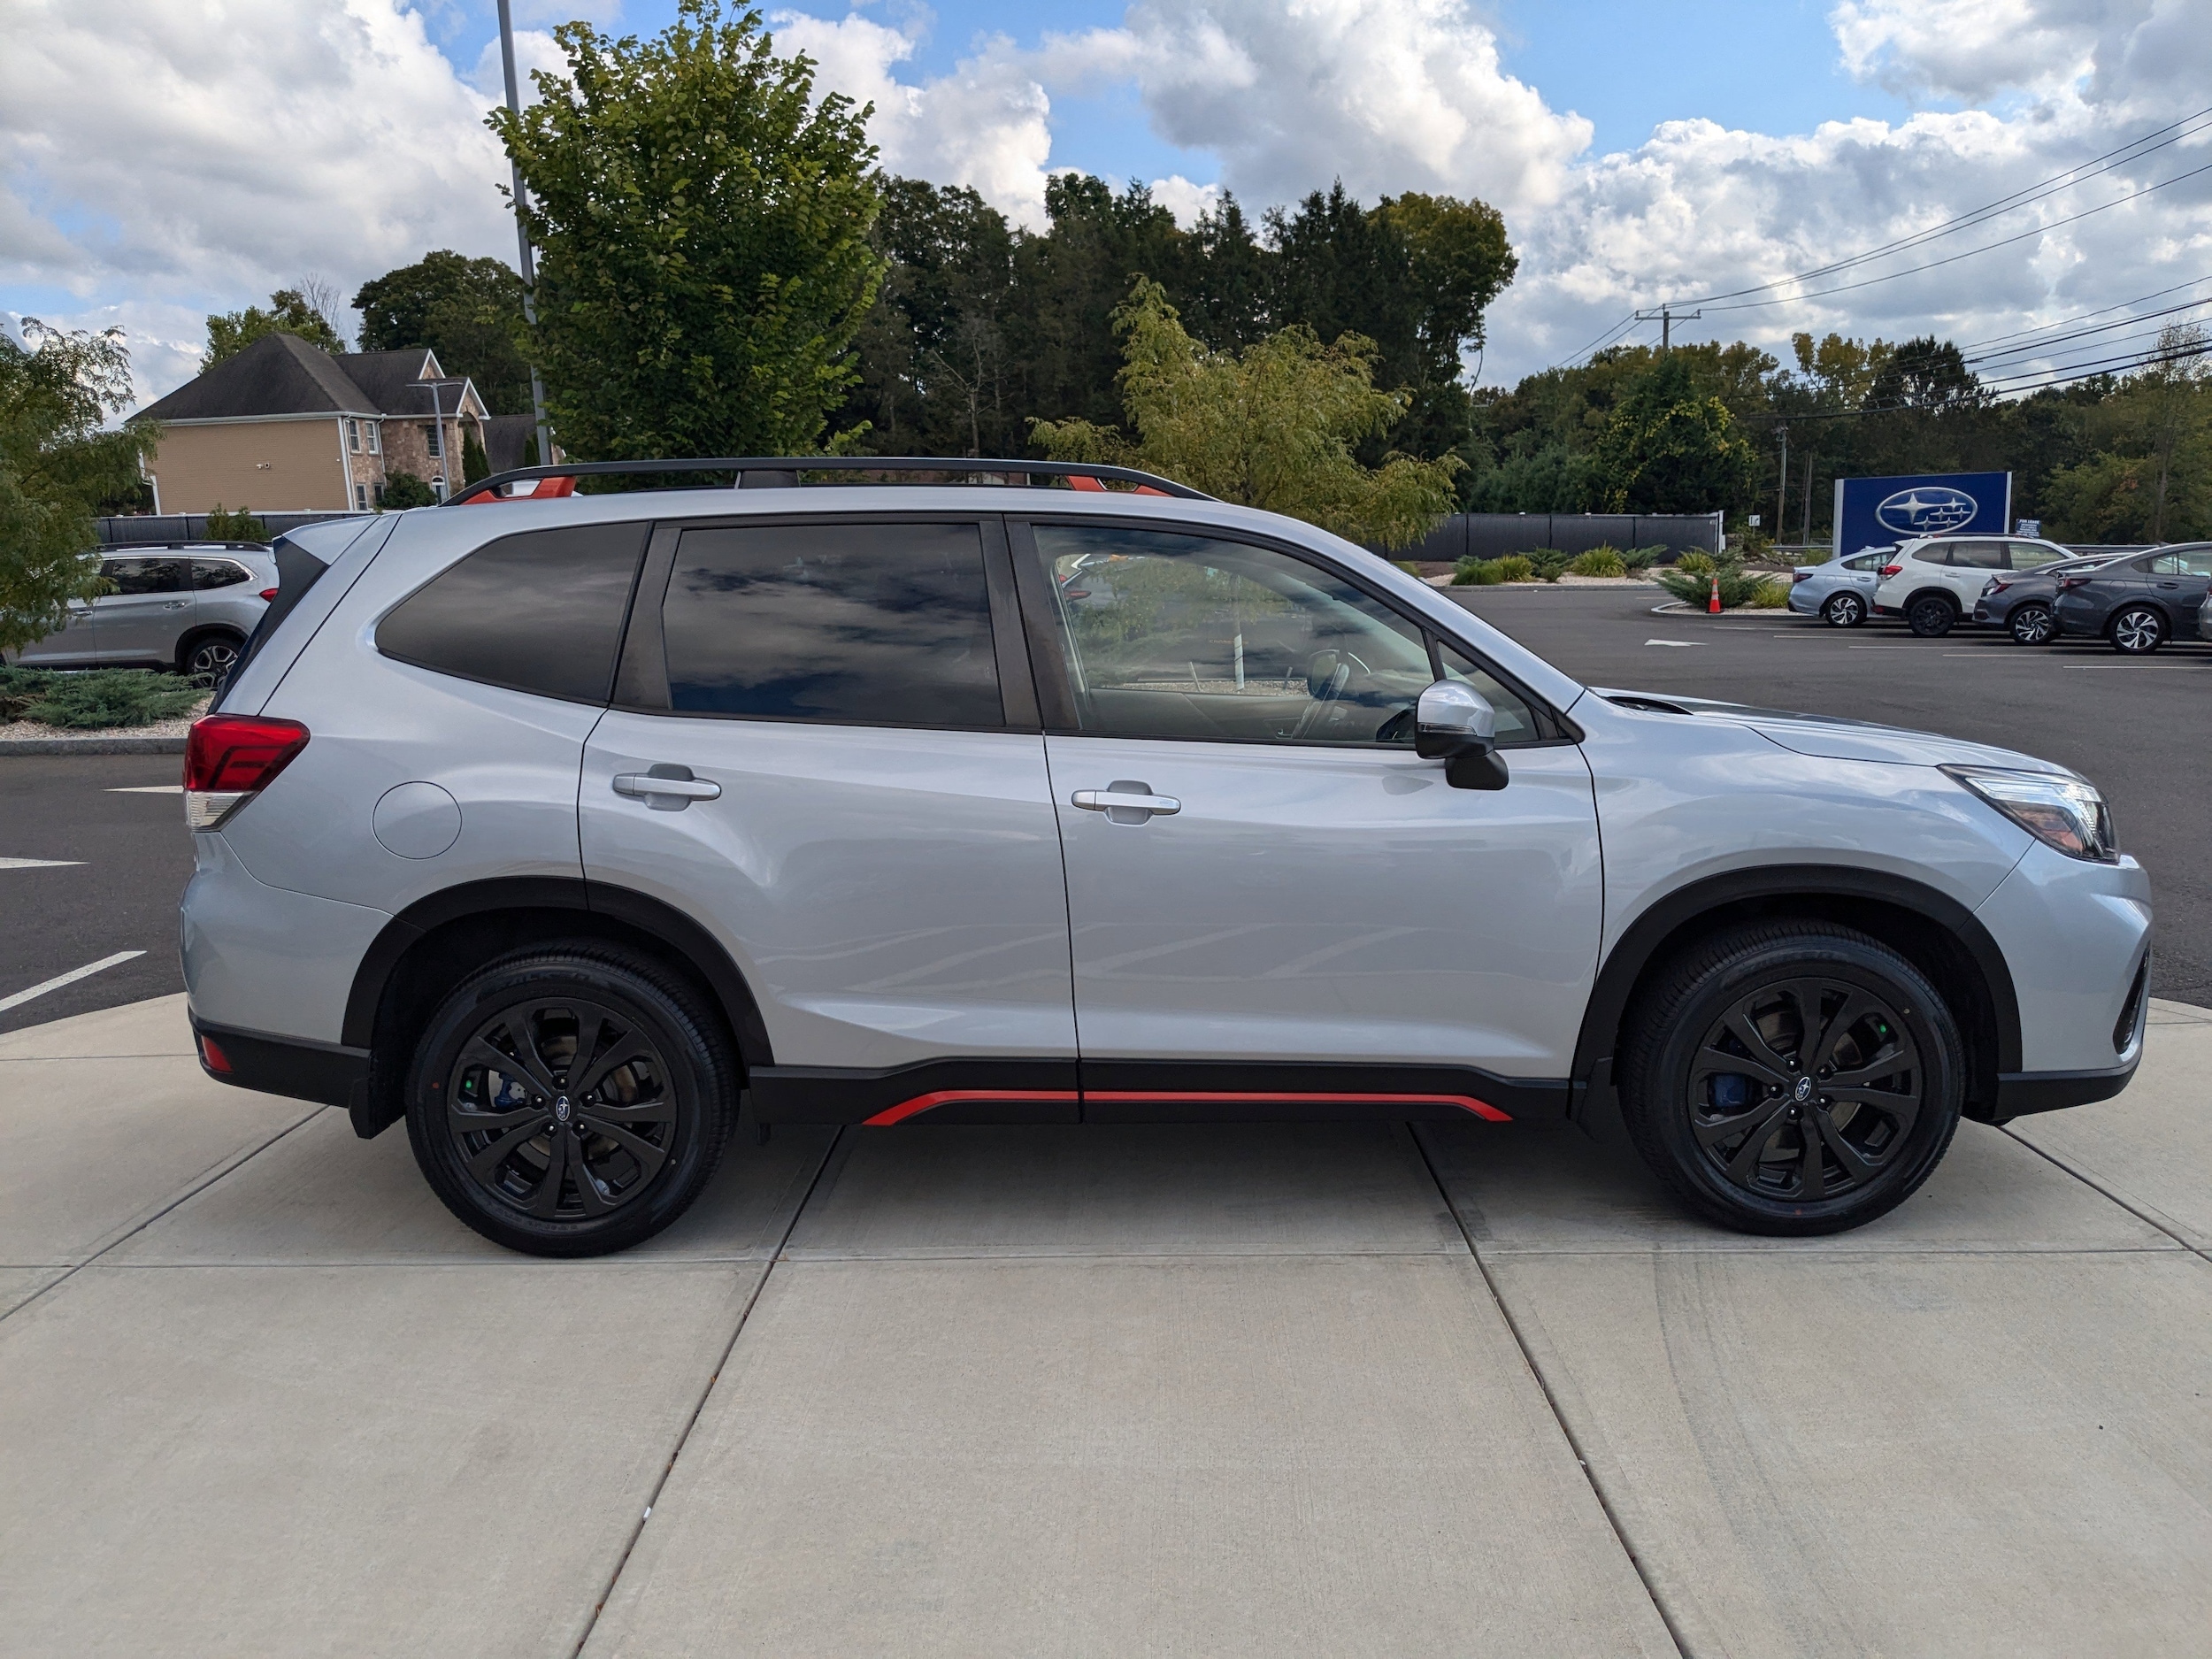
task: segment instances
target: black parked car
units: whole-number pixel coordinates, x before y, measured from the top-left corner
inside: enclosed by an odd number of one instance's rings
[[[1973,610],[1973,619],[1977,625],[2006,629],[2016,644],[2030,645],[2047,643],[2057,634],[2052,607],[2062,578],[2083,573],[2111,562],[2116,556],[2108,552],[2059,561],[2037,570],[2002,572],[1989,580]]]
[[[2197,614],[2212,586],[2212,541],[2165,546],[2143,554],[2116,559],[2094,570],[2060,579],[2053,612],[2061,637],[2104,637],[2122,653],[2148,655],[2170,639],[2194,637]]]

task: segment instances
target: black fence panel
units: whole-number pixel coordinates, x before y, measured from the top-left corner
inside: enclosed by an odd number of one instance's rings
[[[208,540],[208,516],[202,514],[162,514],[103,517],[96,520],[101,547],[163,544]],[[309,524],[361,515],[338,511],[254,513],[273,537]]]
[[[1721,515],[1530,514],[1456,514],[1437,534],[1447,535],[1455,522],[1463,526],[1464,551],[1451,556],[1491,558],[1548,549],[1575,554],[1606,544],[1624,551],[1654,546],[1665,547],[1669,560],[1690,550],[1719,553],[1722,546]],[[1441,557],[1408,552],[1401,557]]]

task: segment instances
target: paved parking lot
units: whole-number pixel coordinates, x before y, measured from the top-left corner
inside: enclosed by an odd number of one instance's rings
[[[1646,594],[1459,591],[1471,606],[1590,680],[1846,712],[2039,749],[2096,777],[2159,884],[2161,988],[2142,1074],[2118,1101],[1993,1129],[1969,1125],[1924,1193],[1881,1223],[1835,1240],[1751,1240],[1685,1220],[1627,1155],[1548,1125],[800,1130],[740,1139],[708,1197],[667,1234],[619,1258],[559,1263],[507,1256],[451,1221],[417,1176],[403,1130],[359,1142],[340,1113],[211,1085],[191,1059],[173,973],[173,896],[188,864],[169,758],[0,762],[0,856],[67,862],[1,871],[0,995],[123,949],[148,952],[0,1017],[0,1655],[2054,1654],[2204,1654],[2212,1641],[2212,905],[2200,869],[2208,649],[2125,664],[2105,654],[1805,629],[1777,618],[1653,617]]]
[[[426,1193],[399,1131],[363,1144],[338,1113],[211,1086],[190,1059],[179,997],[85,1014],[0,1038],[0,1654],[89,1655],[1979,1654],[2203,1653],[2212,1622],[2212,1013],[2156,1003],[2144,1073],[2121,1100],[1996,1131],[1969,1125],[1928,1188],[1893,1217],[1841,1240],[1786,1244],[1717,1233],[1681,1218],[1634,1164],[1568,1132],[1526,1126],[786,1130],[738,1148],[703,1203],[660,1239],[622,1257],[567,1264],[508,1256],[457,1226]]]

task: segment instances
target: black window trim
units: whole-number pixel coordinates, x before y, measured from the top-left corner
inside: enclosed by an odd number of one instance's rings
[[[1043,729],[1024,637],[1004,515],[971,511],[865,511],[830,513],[798,511],[758,514],[724,514],[655,520],[618,654],[611,707],[618,711],[681,719],[705,719],[890,730],[1037,734]],[[662,614],[681,534],[695,530],[836,525],[956,524],[976,526],[979,536],[1002,710],[1001,725],[866,719],[674,709],[672,705]]]
[[[495,535],[466,549],[378,613],[370,629],[371,647],[387,660],[444,678],[482,685],[515,695],[598,709],[609,708],[623,658],[623,633],[618,632],[613,664],[606,689],[596,698],[572,697],[421,661],[387,648],[380,637],[383,623],[431,586],[465,563],[503,541],[554,532],[592,527],[635,531],[641,527],[636,520],[614,519],[596,526],[583,525],[546,526]],[[634,556],[633,579],[624,616],[626,630],[630,610],[634,607],[640,577],[648,557]],[[272,606],[273,612],[283,603],[281,598]]]
[[[1318,566],[1336,576],[1421,633],[1429,652],[1432,673],[1440,670],[1439,645],[1447,643],[1523,701],[1535,717],[1542,736],[1532,741],[1500,746],[1509,752],[1578,745],[1586,735],[1564,713],[1501,668],[1470,641],[1414,612],[1366,574],[1294,541],[1239,526],[1233,528],[1187,520],[1075,512],[1030,511],[1006,514],[1006,526],[1030,649],[1031,664],[1047,734],[1137,741],[1182,741],[1231,744],[1247,748],[1403,753],[1400,746],[1386,744],[1302,744],[1233,737],[1118,738],[1118,734],[1083,731],[1075,722],[1053,611],[1033,529],[1039,523],[1152,531],[1249,544]]]

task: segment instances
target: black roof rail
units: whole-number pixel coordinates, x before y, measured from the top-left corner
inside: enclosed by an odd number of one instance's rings
[[[1171,480],[1139,470],[1111,465],[1019,459],[830,456],[826,457],[720,457],[572,463],[504,470],[453,494],[445,505],[570,495],[577,478],[603,475],[715,472],[733,472],[735,488],[796,488],[803,472],[932,472],[957,474],[962,480],[1032,485],[1064,480],[1075,489],[1103,490],[1109,482],[1129,484],[1134,492],[1204,501],[1214,498]],[[567,488],[516,495],[502,493],[511,483],[546,480],[567,481]]]

